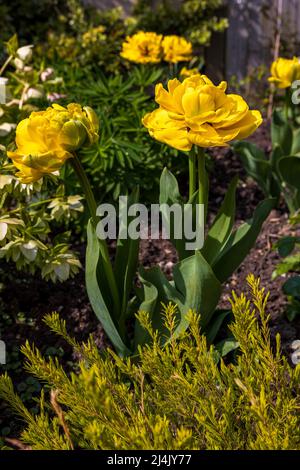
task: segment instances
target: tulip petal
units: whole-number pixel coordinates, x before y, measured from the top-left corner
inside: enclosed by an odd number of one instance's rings
[[[144,117],[142,121],[145,127],[148,128],[150,135],[156,139],[161,142],[166,143],[175,148],[181,150],[185,151],[190,150],[192,146],[188,138],[188,132],[184,122],[173,119],[170,119],[168,112],[163,109],[159,108],[151,113],[149,113]]]

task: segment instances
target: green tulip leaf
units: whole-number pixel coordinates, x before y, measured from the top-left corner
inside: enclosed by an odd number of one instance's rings
[[[282,157],[278,162],[278,169],[281,176],[284,182],[294,187],[298,190],[300,190],[300,157],[294,156]]]
[[[216,310],[211,320],[206,329],[206,335],[208,344],[212,344],[215,340],[220,329],[226,319],[232,314],[231,310],[222,311],[218,310]]]
[[[176,177],[165,167],[161,175],[160,182],[160,196],[159,200],[160,204],[167,203],[176,203],[181,204],[182,200],[179,189],[178,183]]]
[[[231,233],[234,224],[235,214],[235,207],[236,189],[238,181],[238,177],[235,177],[230,184],[229,188],[224,199],[224,201],[208,233],[201,253],[211,266],[217,258],[220,252],[226,243]]]
[[[174,175],[166,168],[165,168],[162,173],[160,181],[160,196],[159,201],[161,205],[166,204],[170,209],[173,204],[179,205],[181,209],[181,214],[183,214],[183,220],[181,221],[181,225],[178,226],[179,220],[175,221],[173,215],[169,215],[169,211],[162,210],[162,217],[165,227],[168,227],[170,234],[170,239],[177,252],[180,260],[184,259],[191,255],[187,248],[187,244],[194,241],[185,239],[184,226],[184,219],[187,215],[188,210],[188,206],[184,204],[179,191],[178,183]],[[196,191],[188,202],[192,207],[192,217],[195,221],[198,191]],[[175,238],[176,232],[175,228],[180,230],[180,237]]]
[[[215,348],[220,355],[220,357],[224,357],[230,353],[231,352],[235,350],[240,346],[238,341],[233,337],[229,338],[228,338],[221,341],[215,345]]]
[[[221,285],[214,273],[211,267],[199,251],[196,251],[194,255],[180,262],[174,267],[173,274],[174,282],[177,289],[184,296],[184,314],[185,316],[188,310],[194,310],[196,313],[201,315],[201,326],[204,328],[208,324],[217,305],[221,294]]]
[[[162,317],[161,310],[162,303],[167,304],[170,302],[178,307],[177,325],[174,332],[174,337],[176,337],[186,330],[189,325],[189,312],[194,311],[201,315],[201,325],[204,331],[212,316],[219,300],[221,293],[221,286],[208,263],[198,250],[194,255],[181,261],[174,267],[173,274],[174,282],[169,282],[159,268],[155,267],[148,270],[140,269],[140,280],[144,289],[144,293],[141,305],[139,310],[148,312],[154,329],[157,330],[164,339],[164,343],[167,343],[169,339],[169,333],[164,324],[164,318]],[[136,321],[135,340],[135,346],[147,340],[147,335],[141,332],[141,328]]]
[[[270,163],[266,158],[265,153],[254,144],[249,142],[242,141],[234,144],[233,147],[236,153],[239,155],[244,168],[248,175],[254,179],[258,184],[266,195],[269,195],[270,185],[271,171],[271,167]]]
[[[241,264],[253,247],[260,232],[262,225],[274,207],[276,202],[276,199],[266,199],[259,204],[254,213],[252,221],[245,223],[234,232],[230,237],[226,245],[222,251],[216,263],[213,268],[215,274],[221,283],[225,282]]]
[[[175,204],[180,205],[181,209],[183,206],[183,202],[182,198],[180,194],[178,183],[176,177],[166,168],[164,168],[160,180],[160,192],[159,201],[160,205],[165,204],[170,207]],[[185,247],[185,241],[183,235],[179,238],[175,238],[175,221],[173,215],[169,215],[166,211],[162,211],[162,219],[165,226],[169,228],[170,235],[170,239],[178,254],[180,259],[182,259],[188,256]],[[182,220],[181,230],[183,234],[183,222]]]
[[[271,127],[271,135],[272,145],[273,149],[278,144],[281,148],[284,155],[290,155],[292,150],[293,140],[293,132],[291,127],[280,112],[275,110],[273,114],[272,122]]]
[[[119,237],[117,242],[116,259],[115,257],[114,269],[118,291],[123,294],[121,295],[122,303],[122,314],[125,316],[130,293],[134,284],[134,280],[136,276],[139,250],[139,239],[134,240],[129,237],[123,239]],[[139,190],[137,187],[128,199],[128,206],[137,203],[139,199]],[[122,230],[127,230],[128,227],[122,227]],[[130,223],[130,219],[128,216],[128,224]]]
[[[300,129],[298,129],[293,132],[293,141],[291,153],[293,155],[299,154],[300,152]]]
[[[282,288],[285,295],[294,297],[299,298],[300,298],[300,276],[294,276],[286,281],[283,285]]]
[[[123,356],[128,355],[130,352],[122,340],[108,309],[103,297],[98,280],[97,274],[98,268],[98,263],[101,259],[100,252],[100,245],[96,233],[96,231],[91,220],[88,222],[87,233],[86,267],[86,284],[88,297],[94,312],[101,323],[106,333],[119,354]]]
[[[153,283],[152,283],[144,278],[148,276],[143,276],[144,268],[140,268],[139,277],[143,287],[138,291],[139,296],[143,298],[142,302],[139,308],[139,311],[147,312],[149,315],[149,319],[153,322],[154,313],[157,308],[158,304],[158,290]],[[150,337],[148,332],[143,328],[137,319],[135,323],[134,340],[134,351],[136,351],[139,346],[144,344],[150,341]]]

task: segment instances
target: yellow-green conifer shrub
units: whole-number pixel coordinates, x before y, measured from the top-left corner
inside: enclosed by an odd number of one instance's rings
[[[11,380],[6,376],[2,376],[0,384],[0,396],[9,401],[14,410],[26,421],[26,427],[21,439],[33,449],[49,449],[54,450],[79,448],[84,449],[185,449],[300,449],[300,365],[293,369],[281,353],[279,335],[275,345],[271,345],[266,306],[268,297],[254,276],[249,276],[250,300],[243,294],[239,297],[233,294],[232,305],[235,320],[231,329],[241,348],[234,363],[225,364],[212,347],[208,349],[205,337],[199,334],[199,319],[192,311],[190,330],[179,338],[171,340],[165,348],[161,348],[158,336],[152,329],[147,316],[141,312],[139,317],[142,324],[152,336],[153,344],[140,349],[140,358],[119,358],[111,351],[101,355],[91,340],[86,344],[80,345],[67,335],[65,323],[55,314],[46,317],[46,323],[57,333],[61,334],[82,355],[78,373],[69,377],[57,361],[45,360],[36,348],[28,344],[22,349],[27,359],[26,369],[47,385],[40,398],[40,412],[38,416],[31,415],[14,392]],[[166,327],[171,331],[175,329],[175,306],[168,305],[163,308]]]

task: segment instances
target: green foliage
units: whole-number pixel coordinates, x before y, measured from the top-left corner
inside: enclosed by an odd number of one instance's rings
[[[128,194],[139,184],[141,191],[141,196],[144,201],[156,201],[160,175],[164,166],[170,167],[172,162],[176,163],[177,167],[187,169],[187,162],[183,159],[178,159],[183,163],[177,163],[174,157],[178,156],[179,152],[167,146],[163,146],[150,138],[147,131],[141,124],[142,117],[153,108],[152,99],[147,89],[160,79],[163,71],[159,68],[151,69],[135,67],[128,72],[128,76],[119,75],[105,77],[100,71],[96,80],[90,78],[83,84],[70,84],[67,88],[68,101],[78,101],[84,105],[92,104],[100,120],[100,133],[99,143],[81,154],[81,158],[96,196],[97,201],[112,199],[117,200],[120,195]],[[76,181],[70,179],[70,186],[76,187]],[[67,184],[71,175],[65,175]]]
[[[45,197],[45,188],[39,187],[40,193],[36,193],[37,184],[30,187],[21,184],[13,175],[3,174],[0,178],[0,195],[1,199],[0,218],[0,258],[14,262],[17,269],[33,274],[39,270],[43,278],[54,282],[58,281],[62,282],[76,274],[82,266],[76,254],[70,250],[69,238],[71,233],[65,230],[72,213],[72,218],[84,209],[78,196],[68,197],[61,196],[61,188],[59,188],[52,198]],[[58,228],[56,220],[59,220],[60,234]],[[11,210],[12,201],[14,205]],[[73,205],[76,199],[77,204]]]
[[[30,413],[15,393],[10,379],[4,375],[0,380],[0,395],[27,424],[20,440],[34,449],[56,450],[85,449],[141,450],[146,449],[187,450],[191,449],[228,450],[275,450],[300,449],[299,418],[300,396],[299,382],[300,366],[292,368],[281,353],[279,336],[276,337],[276,344],[272,346],[268,324],[269,317],[266,311],[268,297],[253,276],[248,276],[248,282],[251,293],[250,301],[244,294],[239,296],[233,295],[232,306],[235,321],[231,326],[232,333],[240,348],[234,363],[225,364],[213,346],[208,349],[206,339],[199,331],[199,318],[192,313],[189,330],[180,334],[178,339],[174,338],[175,321],[173,305],[164,306],[163,315],[166,328],[171,332],[171,341],[162,349],[158,332],[153,331],[148,315],[141,311],[137,317],[152,339],[152,343],[140,349],[138,359],[121,359],[110,350],[100,354],[92,340],[85,344],[79,344],[68,336],[65,323],[57,314],[48,315],[45,321],[55,332],[63,336],[82,357],[79,367],[79,373],[68,376],[57,360],[43,358],[38,350],[27,343],[23,350],[26,357],[26,370],[46,384],[39,401],[40,412],[36,416]]]
[[[94,9],[90,12],[82,7],[77,0],[69,0],[67,4],[74,4],[69,14],[65,17],[64,21],[68,26],[61,30],[57,29],[50,31],[47,37],[47,43],[41,43],[38,48],[40,56],[46,56],[48,60],[55,63],[58,68],[66,65],[70,68],[79,69],[84,66],[86,72],[88,68],[97,74],[99,68],[108,73],[115,72],[120,69],[121,61],[119,54],[121,49],[121,45],[128,31],[127,24],[123,17],[123,13],[122,8],[115,8],[110,10],[104,11]]]
[[[142,303],[140,308],[148,312],[155,326],[159,331],[164,330],[159,312],[160,304],[171,301],[177,304],[179,312],[177,335],[188,327],[188,312],[192,310],[201,313],[201,326],[210,338],[214,329],[221,327],[222,323],[218,321],[219,312],[215,311],[222,292],[222,285],[233,273],[243,261],[255,243],[262,225],[274,206],[274,199],[268,199],[262,202],[254,212],[253,220],[245,223],[234,231],[235,209],[235,195],[237,179],[233,179],[219,211],[208,230],[202,249],[194,249],[187,250],[188,243],[195,240],[187,239],[183,229],[180,241],[171,236],[175,233],[177,221],[167,220],[172,242],[178,254],[179,262],[173,269],[173,280],[169,282],[158,266],[146,271],[140,269],[140,277],[143,287],[143,291],[140,295]],[[160,184],[160,204],[166,204],[170,207],[174,204],[179,204],[183,210],[185,199],[181,196],[177,181],[173,174],[166,169],[162,173]],[[196,192],[189,202],[193,208],[193,225],[200,234],[202,227],[196,224],[196,206],[198,193]],[[205,184],[208,188],[208,180]],[[204,155],[200,158],[206,159]]]
[[[176,34],[184,36],[191,40],[196,45],[205,46],[209,45],[211,38],[212,32],[223,32],[228,26],[228,22],[226,18],[220,18],[218,15],[219,10],[224,4],[223,0],[189,0],[185,0],[176,7],[173,1],[165,0],[158,2],[155,9],[148,0],[138,0],[134,9],[134,16],[137,22],[136,28],[144,30],[153,31],[164,34]]]
[[[275,247],[282,259],[277,265],[272,276],[274,280],[277,277],[291,273],[295,274],[300,272],[300,238],[295,236],[289,236],[281,238],[276,244]],[[300,313],[300,275],[290,277],[283,285],[282,288],[284,293],[287,297],[289,302],[286,309],[287,318],[292,322]]]
[[[0,181],[0,258],[14,262],[18,270],[34,273],[39,270],[43,278],[54,282],[58,281],[62,282],[75,275],[81,267],[78,257],[70,248],[70,233],[69,229],[70,221],[75,220],[84,211],[80,196],[76,195],[65,196],[64,185],[54,186],[52,181],[42,181],[29,185],[21,184],[15,175],[15,169],[6,156],[6,150],[12,146],[15,138],[15,129],[18,122],[27,117],[31,112],[39,110],[39,105],[43,106],[48,103],[46,98],[51,93],[58,91],[61,84],[61,79],[55,76],[54,70],[50,69],[36,68],[32,63],[32,52],[29,46],[25,59],[21,54],[17,36],[13,36],[6,44],[8,58],[2,68],[2,73],[6,75],[7,83],[6,103],[0,105],[0,166],[1,170]]]
[[[84,9],[80,0],[12,0],[4,5],[5,7],[1,5],[1,13],[3,13],[3,28],[1,31],[1,39],[7,40],[13,33],[17,33],[20,37],[22,41],[32,41],[36,42],[45,41],[48,31],[54,31],[61,32],[65,31],[82,30],[84,29],[90,17],[94,13],[93,9]]]
[[[97,233],[105,228],[100,220],[97,226],[90,220],[88,227],[88,240],[86,256],[86,283],[88,296],[93,309],[117,351],[121,356],[135,353],[139,346],[149,341],[149,337],[136,321],[133,338],[126,323],[133,317],[133,306],[148,313],[154,328],[164,337],[164,342],[170,341],[169,334],[165,329],[161,313],[161,304],[173,303],[177,305],[175,335],[179,335],[188,328],[190,310],[201,314],[201,326],[213,342],[225,318],[216,309],[222,290],[222,283],[226,281],[243,261],[253,246],[263,223],[274,206],[274,199],[267,199],[258,206],[254,214],[253,220],[233,231],[235,215],[235,193],[237,180],[233,181],[224,202],[209,231],[202,250],[195,246],[195,240],[188,239],[184,229],[176,238],[174,234],[179,222],[176,217],[167,217],[162,208],[164,204],[169,209],[176,203],[179,207],[180,213],[184,215],[181,223],[183,229],[187,208],[192,206],[192,220],[197,232],[201,233],[203,220],[196,219],[197,192],[191,197],[189,207],[180,193],[178,184],[174,175],[165,168],[160,179],[160,209],[165,228],[171,236],[170,238],[178,254],[179,262],[174,266],[172,280],[169,280],[158,266],[145,270],[141,266],[138,272],[141,288],[136,287],[136,272],[138,264],[138,242],[128,241],[126,245],[118,238],[115,262],[110,264],[110,279],[103,275],[108,264],[104,248],[105,241],[98,239]],[[127,232],[130,222],[128,219],[125,238],[130,238]],[[134,196],[132,202],[139,202]],[[118,255],[121,247],[121,256]],[[192,245],[188,250],[188,244]]]
[[[244,167],[249,176],[255,180],[265,194],[270,197],[274,197],[278,199],[282,195],[292,216],[299,209],[300,205],[300,137],[299,130],[294,130],[291,124],[283,115],[280,111],[274,111],[271,129],[272,151],[269,157],[255,144],[248,142],[237,142],[232,146],[239,156]]]

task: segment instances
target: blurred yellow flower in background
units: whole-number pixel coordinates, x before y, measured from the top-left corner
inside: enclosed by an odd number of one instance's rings
[[[85,47],[89,47],[91,44],[96,43],[99,41],[102,41],[106,39],[106,37],[105,33],[106,29],[104,25],[99,25],[99,26],[92,28],[85,32],[82,36],[82,46]]]
[[[227,83],[223,82],[218,86],[214,85],[209,78],[204,75],[197,74],[181,82],[175,78],[168,82],[168,90],[164,89],[162,84],[157,84],[155,92],[155,100],[159,104],[159,108],[146,115],[142,121],[152,137],[177,149],[189,152],[194,144],[200,147],[208,147],[227,146],[229,142],[235,139],[244,139],[254,132],[262,123],[262,117],[260,111],[251,111],[242,97],[235,94],[226,94]]]
[[[184,38],[174,35],[170,35],[163,38],[162,44],[164,56],[164,60],[171,63],[176,63],[182,61],[187,61],[191,60],[192,56],[192,44]]]
[[[8,151],[7,154],[12,159],[14,166],[20,171],[16,174],[22,183],[30,183],[38,180],[45,174],[49,174],[60,169],[67,159],[72,157],[74,152],[83,146],[90,145],[98,140],[99,121],[94,111],[88,107],[82,108],[79,104],[73,103],[65,108],[55,103],[44,111],[32,112],[29,118],[22,120],[18,125],[16,131],[16,151]]]
[[[292,83],[296,80],[300,80],[300,63],[299,58],[295,57],[293,59],[289,59],[279,58],[275,61],[273,63],[271,67],[271,77],[269,78],[269,82],[274,83],[277,88],[283,89],[291,87]]]
[[[187,67],[183,67],[180,72],[180,76],[185,77],[190,77],[194,75],[200,74],[198,68],[194,68],[188,69]]]
[[[147,63],[157,63],[161,61],[162,50],[161,46],[162,40],[162,36],[152,32],[145,32],[141,31],[131,36],[127,36],[126,40],[122,46],[121,56],[126,59],[133,62],[138,63],[146,64]]]

